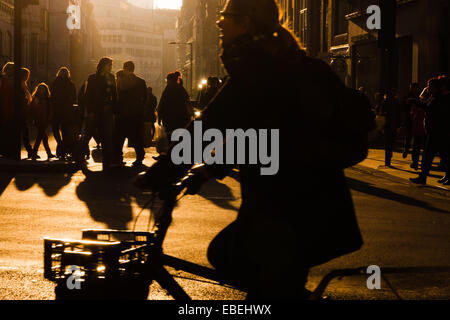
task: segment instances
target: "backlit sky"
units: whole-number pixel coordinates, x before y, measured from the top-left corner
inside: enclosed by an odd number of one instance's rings
[[[180,8],[182,4],[182,0],[154,0],[154,8],[159,8],[180,9]],[[136,5],[144,7],[148,6],[148,4],[152,1],[142,0],[127,0],[130,2]]]

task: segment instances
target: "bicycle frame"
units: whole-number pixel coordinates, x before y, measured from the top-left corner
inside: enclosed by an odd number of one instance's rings
[[[149,255],[152,257],[146,267],[148,271],[147,273],[148,277],[146,280],[150,283],[154,280],[176,300],[191,300],[191,298],[184,290],[174,279],[172,275],[164,268],[165,266],[173,268],[178,271],[184,271],[203,278],[217,282],[221,285],[227,285],[237,287],[228,280],[222,278],[216,270],[168,255],[163,253],[162,248],[165,237],[172,221],[172,213],[177,201],[176,197],[181,191],[183,187],[180,183],[166,194],[161,216],[156,223],[155,240],[149,251]]]
[[[177,300],[189,300],[191,299],[181,286],[175,281],[170,273],[165,270],[164,266],[172,267],[176,270],[181,270],[200,277],[217,282],[221,285],[228,285],[240,290],[242,290],[242,288],[221,277],[216,270],[196,264],[171,256],[162,253],[162,246],[168,229],[172,220],[172,212],[176,204],[176,196],[181,192],[182,184],[179,184],[174,187],[172,195],[170,192],[165,201],[161,218],[157,223],[156,240],[154,249],[159,251],[152,251],[152,255],[156,254],[157,259],[152,259],[149,265],[150,274],[153,274],[152,280],[158,282],[171,296]],[[320,300],[322,295],[331,281],[336,278],[343,278],[343,277],[367,275],[367,267],[360,267],[356,268],[337,269],[330,272],[324,276],[311,295],[308,300]],[[382,268],[383,274],[414,273],[427,273],[450,272],[450,267],[424,267]],[[383,275],[383,278],[387,283],[394,294],[400,301],[401,298],[389,281]]]
[[[44,239],[44,277],[58,283],[59,295],[64,298],[77,299],[77,295],[66,288],[66,276],[64,268],[70,265],[81,266],[89,273],[86,280],[93,279],[92,292],[88,291],[78,297],[82,299],[91,298],[95,299],[107,297],[115,300],[117,294],[127,299],[147,299],[150,285],[154,280],[175,299],[187,301],[191,298],[165,267],[169,267],[181,271],[234,288],[241,291],[247,291],[231,280],[227,279],[216,270],[175,257],[164,254],[162,249],[165,238],[172,221],[172,214],[177,202],[177,196],[185,188],[181,182],[164,191],[159,197],[164,201],[161,214],[155,224],[156,228],[155,232],[142,232],[111,230],[83,230],[83,240]],[[367,275],[367,267],[334,270],[324,276],[308,300],[319,300],[330,282],[335,278],[339,278],[360,275]],[[408,267],[404,268],[383,268],[381,275],[397,298],[401,298],[384,274],[407,273],[429,273],[450,272],[450,267]],[[103,267],[102,280],[98,277],[99,267]]]

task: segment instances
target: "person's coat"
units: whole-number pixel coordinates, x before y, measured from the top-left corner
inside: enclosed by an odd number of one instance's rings
[[[184,88],[180,85],[176,83],[169,83],[164,90],[161,97],[157,110],[158,115],[158,119],[162,121],[163,124],[166,129],[166,131],[171,132],[176,129],[180,128],[184,128],[189,122],[191,118],[191,115],[189,111],[190,101],[189,95]]]
[[[35,123],[37,128],[46,128],[50,124],[53,119],[54,115],[54,109],[53,104],[50,99],[44,100],[46,99],[39,99],[38,97],[34,97],[30,105],[31,116]]]
[[[57,77],[52,84],[50,88],[51,94],[51,101],[54,108],[54,120],[61,121],[65,123],[73,122],[74,118],[74,110],[73,106],[77,100],[77,95],[76,88],[74,84],[70,79],[61,77]]]
[[[328,150],[339,129],[335,115],[336,88],[343,88],[342,82],[325,62],[307,57],[299,50],[278,50],[277,38],[261,39],[242,36],[223,52],[222,60],[230,77],[201,115],[203,132],[211,128],[219,129],[224,133],[226,129],[269,129],[279,130],[279,143],[273,144],[272,153],[279,147],[278,172],[274,175],[261,175],[261,164],[225,165],[216,164],[208,166],[211,176],[221,179],[230,173],[233,168],[238,168],[242,199],[236,223],[241,231],[236,242],[235,250],[242,250],[251,263],[270,262],[281,265],[314,266],[360,249],[363,243],[357,222],[350,192],[343,169]],[[179,166],[180,173],[167,178],[174,180],[183,175],[184,166]],[[193,133],[193,122],[187,128]]]
[[[117,115],[123,117],[137,117],[141,118],[144,116],[145,106],[147,99],[147,89],[146,82],[142,78],[138,77],[134,74],[128,74],[122,81],[122,85],[120,89],[118,89],[118,102]]]
[[[105,112],[105,108],[109,108],[112,110],[116,111],[117,105],[117,94],[116,81],[114,75],[110,73],[96,73],[89,76],[87,84],[86,95],[86,105],[88,113],[94,113],[100,115]]]

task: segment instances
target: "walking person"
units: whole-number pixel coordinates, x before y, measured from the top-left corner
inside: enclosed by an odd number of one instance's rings
[[[56,156],[61,159],[63,159],[69,154],[73,152],[74,143],[71,131],[70,129],[73,121],[73,106],[76,102],[77,99],[76,88],[71,79],[70,72],[67,67],[61,67],[56,74],[56,78],[52,84],[50,90],[52,94],[51,100],[54,107],[54,115],[52,125],[53,135],[57,143]]]
[[[0,154],[7,158],[13,158],[14,141],[10,138],[13,131],[15,122],[14,119],[14,70],[14,63],[8,61],[2,68],[0,82],[0,106],[1,110],[0,129]]]
[[[179,128],[185,128],[189,121],[190,123],[192,111],[190,111],[190,98],[188,93],[182,86],[178,84],[179,76],[175,73],[169,73],[167,76],[167,85],[163,92],[157,109],[158,119],[158,124],[163,125],[169,140],[173,131]]]
[[[102,147],[102,161],[103,171],[108,171],[113,161],[113,137],[114,115],[114,111],[117,105],[116,81],[114,75],[111,73],[112,69],[113,60],[105,56],[98,61],[96,74],[89,75],[86,92],[86,102],[88,117],[87,133],[83,139],[82,145],[88,144],[87,138],[93,137],[97,129]],[[82,153],[78,152],[77,161],[83,163],[83,157]]]
[[[408,94],[404,100],[402,114],[402,123],[404,127],[405,131],[404,138],[404,151],[402,155],[405,159],[408,155],[411,147],[412,135],[412,123],[411,114],[412,104],[416,102],[419,99],[420,91],[418,83],[411,83]]]
[[[445,185],[450,185],[450,122],[450,77],[442,77],[440,80],[440,85],[442,101],[442,136],[441,157],[445,165],[445,175],[437,181]]]
[[[417,99],[412,98],[408,103],[409,103],[411,109],[410,113],[411,123],[412,147],[412,163],[410,167],[415,170],[418,170],[419,166],[419,162],[421,151],[425,147],[426,134],[425,123],[426,109],[426,105],[420,99],[416,98]]]
[[[32,159],[34,162],[37,158],[39,147],[42,141],[47,154],[47,160],[57,157],[52,153],[48,143],[48,138],[46,130],[52,120],[53,114],[53,106],[50,98],[51,96],[50,90],[48,86],[44,83],[40,83],[36,88],[32,95],[32,101],[30,106],[31,112],[35,125],[37,129],[37,135],[33,149]]]
[[[428,91],[430,96],[426,112],[426,119],[425,124],[427,135],[427,139],[425,149],[422,158],[422,167],[421,172],[417,178],[410,178],[411,182],[419,184],[426,184],[427,179],[435,156],[439,153],[443,160],[447,163],[449,162],[448,152],[449,126],[449,100],[447,88],[448,88],[448,80],[433,78],[428,83]],[[440,181],[444,182],[446,181],[445,177]]]
[[[22,113],[20,116],[20,123],[22,138],[23,145],[27,151],[28,155],[27,159],[33,158],[33,151],[30,143],[29,132],[29,127],[31,118],[30,109],[30,105],[32,98],[31,94],[28,88],[28,81],[30,77],[30,70],[26,68],[21,68],[20,72],[21,86]],[[36,157],[39,158],[39,156]]]
[[[135,167],[142,166],[145,157],[144,140],[144,121],[145,105],[147,101],[147,87],[145,81],[134,74],[135,68],[135,64],[131,61],[126,61],[123,66],[123,73],[118,74],[117,81],[118,95],[117,112],[114,145],[115,164],[120,166],[123,162],[123,148],[126,137],[130,144],[134,147],[136,155],[136,161],[131,164]]]
[[[156,118],[156,109],[158,105],[158,101],[156,96],[153,93],[152,87],[148,87],[147,90],[147,99],[144,112],[144,119],[145,123],[150,124],[150,143],[152,142],[155,134],[155,123],[157,119]]]
[[[385,125],[384,129],[385,141],[385,165],[389,167],[391,164],[391,160],[393,155],[393,151],[397,137],[397,132],[400,126],[401,120],[401,107],[400,102],[397,95],[397,89],[390,89],[388,93],[385,95],[385,99],[383,103],[381,112],[385,115]]]

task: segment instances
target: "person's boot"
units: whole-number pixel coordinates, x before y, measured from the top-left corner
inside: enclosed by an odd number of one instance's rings
[[[27,148],[27,150],[28,154],[27,159],[31,159],[35,161],[36,159],[40,159],[40,157],[37,152],[37,149],[35,152],[33,149],[29,149],[29,151]]]
[[[418,163],[414,162],[410,165],[411,168],[417,171],[419,166]]]
[[[47,160],[49,160],[55,158],[56,158],[56,156],[50,152],[47,152]]]
[[[40,157],[38,155],[38,150],[32,150],[31,153],[31,158],[30,155],[30,151],[29,153],[29,154],[28,154],[32,161],[36,161],[39,157],[40,160]]]
[[[139,168],[143,166],[143,161],[141,160],[137,160],[132,163],[132,167],[137,168]]]
[[[414,183],[419,184],[425,185],[426,183],[427,178],[423,175],[419,175],[419,177],[415,178],[410,178],[409,180]]]

